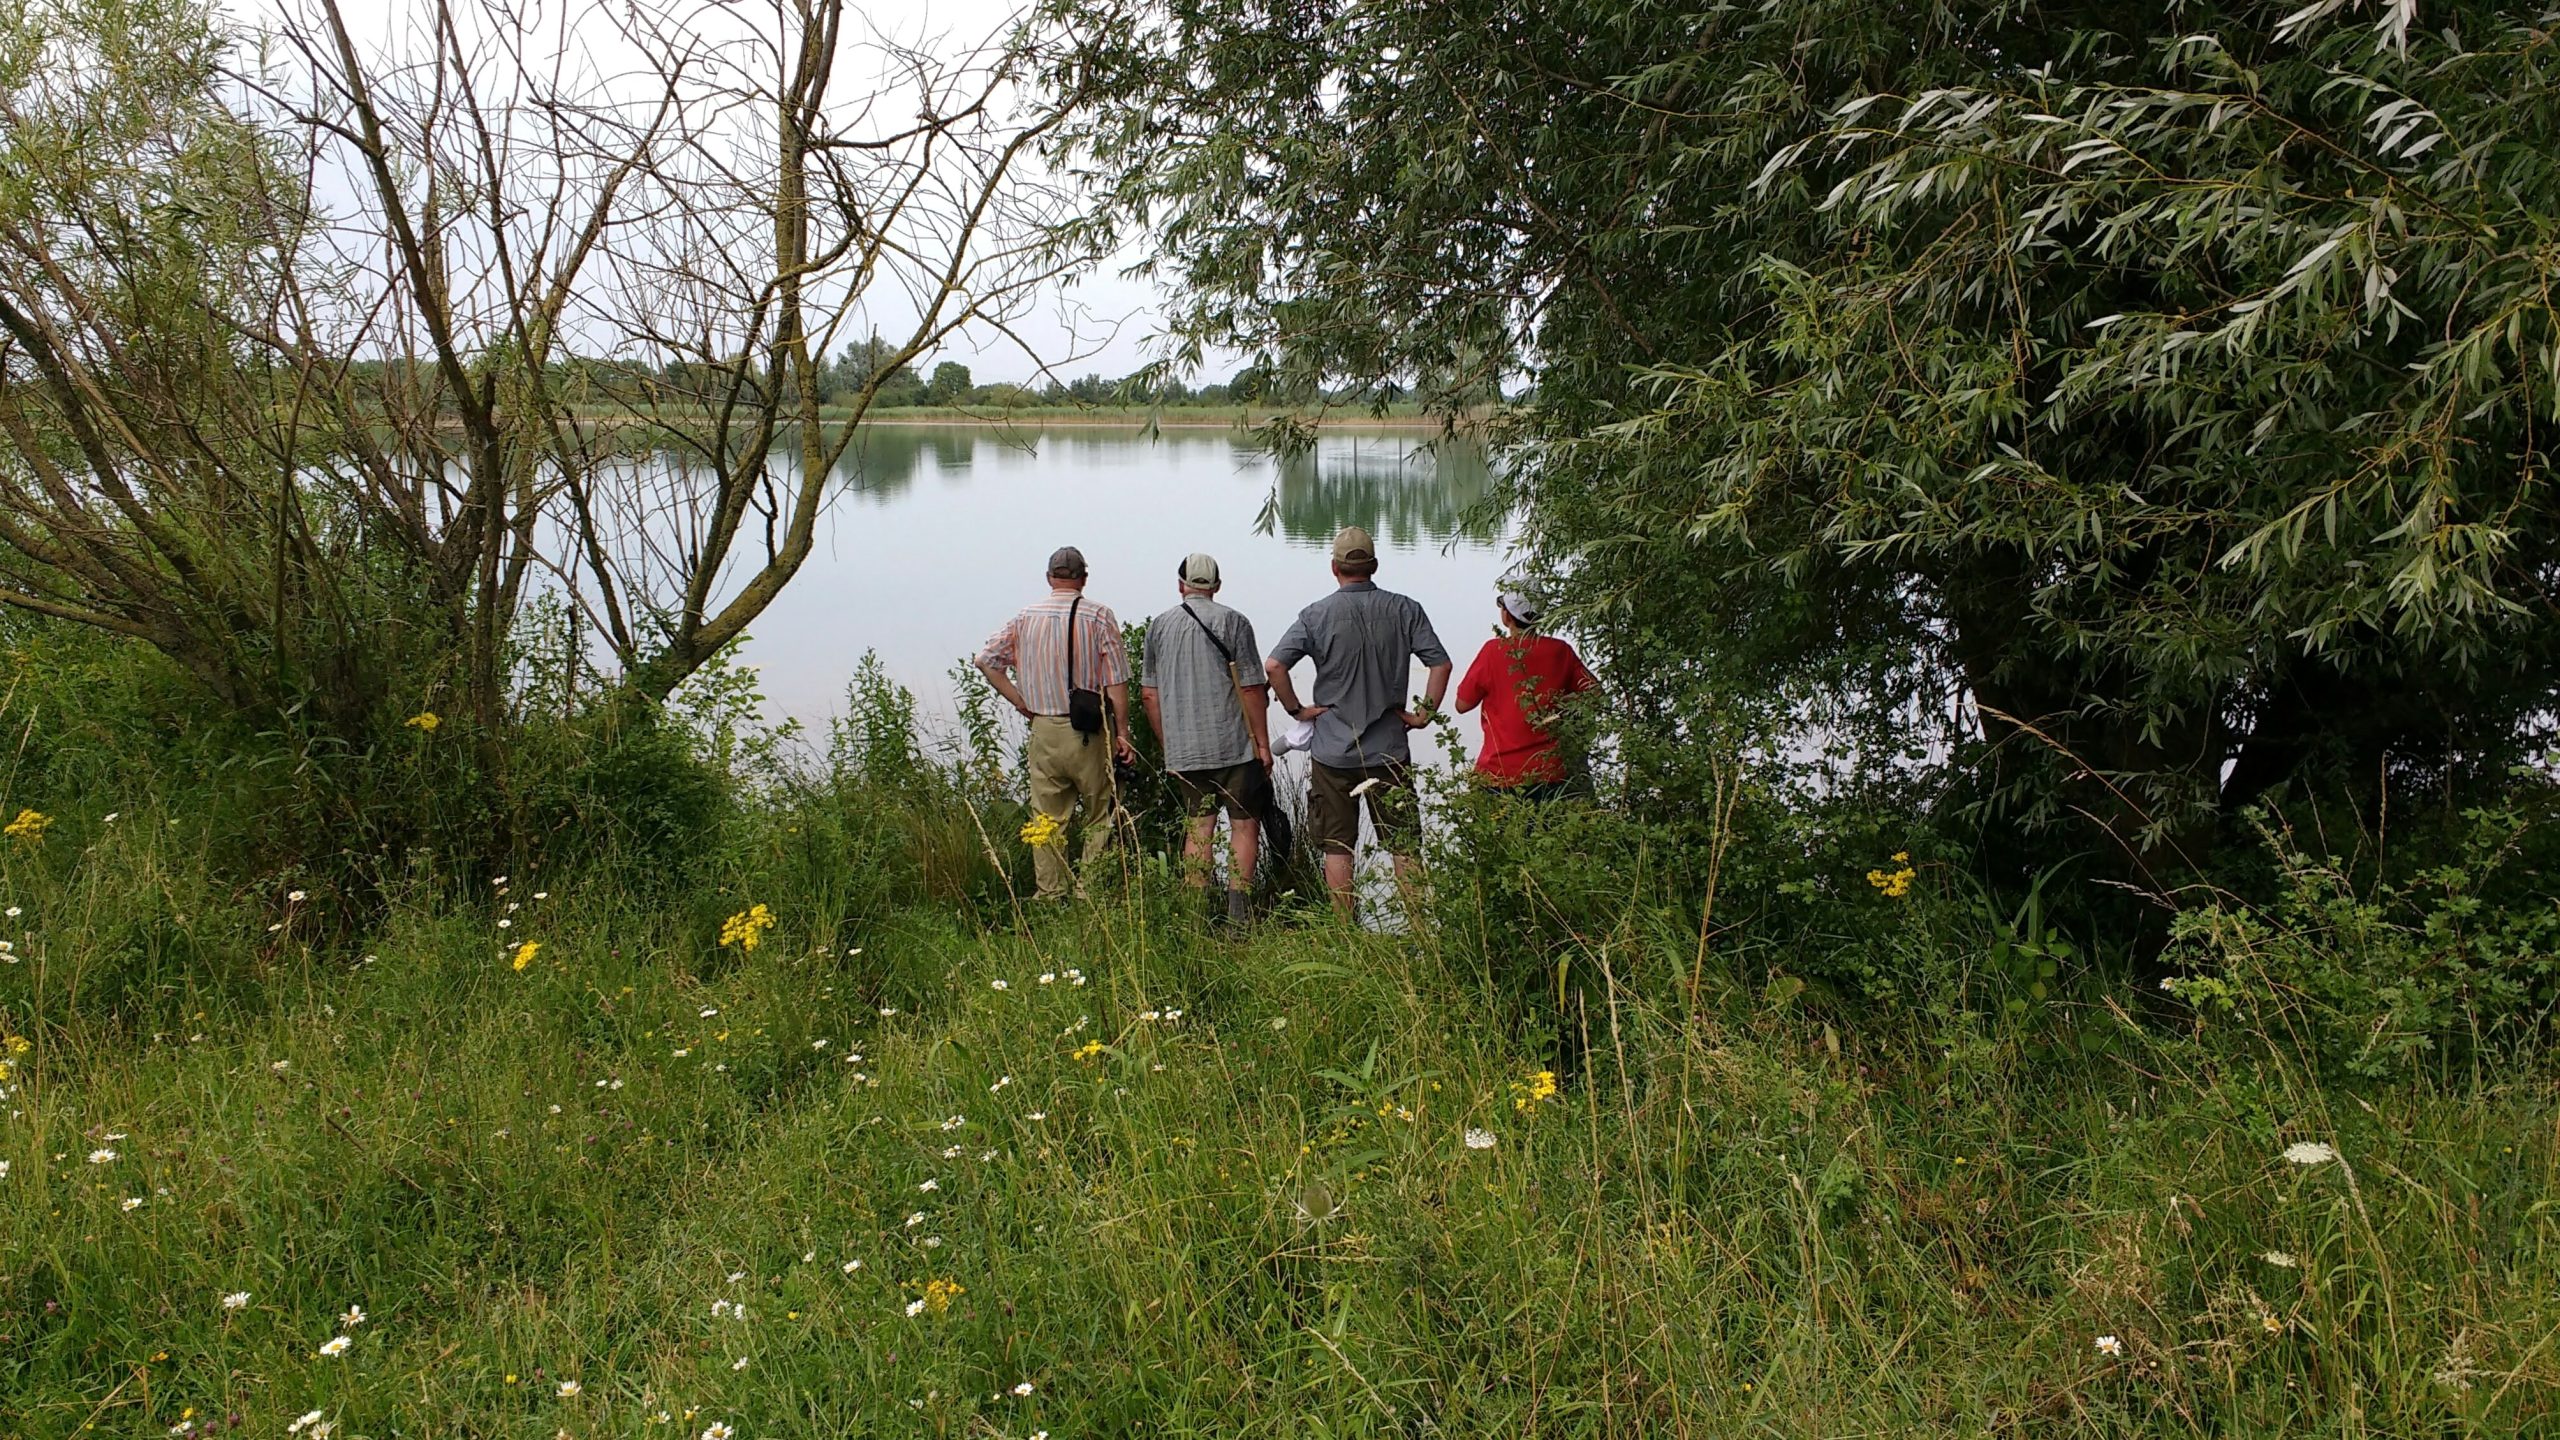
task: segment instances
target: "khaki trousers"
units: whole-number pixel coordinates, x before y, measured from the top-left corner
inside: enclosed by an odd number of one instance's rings
[[[1085,805],[1085,832],[1081,866],[1089,870],[1108,849],[1121,822],[1113,780],[1109,734],[1080,735],[1065,717],[1039,716],[1031,719],[1028,749],[1029,793],[1033,809],[1066,826],[1079,798]],[[1072,883],[1080,894],[1082,886],[1070,872],[1063,834],[1058,843],[1033,847],[1038,896],[1050,899],[1063,898]]]

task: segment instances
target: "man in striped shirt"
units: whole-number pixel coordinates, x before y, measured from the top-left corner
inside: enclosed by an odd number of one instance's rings
[[[1118,622],[1109,608],[1082,598],[1089,572],[1081,551],[1071,546],[1054,551],[1047,566],[1048,596],[1017,613],[987,643],[975,661],[994,689],[1031,723],[1028,751],[1030,800],[1035,810],[1056,824],[1054,837],[1033,847],[1039,898],[1062,899],[1072,883],[1080,895],[1083,889],[1068,868],[1065,828],[1080,798],[1086,810],[1082,866],[1089,869],[1105,851],[1122,823],[1113,784],[1112,757],[1133,762],[1128,702],[1129,662]],[[1072,690],[1100,690],[1107,697],[1111,719],[1100,734],[1079,733],[1069,719]]]

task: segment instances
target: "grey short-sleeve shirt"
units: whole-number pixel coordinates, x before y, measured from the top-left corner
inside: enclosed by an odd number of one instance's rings
[[[1316,723],[1312,757],[1333,768],[1356,768],[1410,760],[1409,731],[1397,714],[1408,700],[1413,658],[1431,667],[1452,663],[1419,602],[1366,581],[1349,582],[1302,611],[1270,656],[1284,667],[1311,657],[1317,669],[1310,702],[1326,708]]]
[[[1254,760],[1252,741],[1225,660],[1202,627],[1204,623],[1233,654],[1238,671],[1247,687],[1267,687],[1253,627],[1246,617],[1207,598],[1195,595],[1186,600],[1198,623],[1180,605],[1151,619],[1144,636],[1142,686],[1156,690],[1167,769],[1180,772],[1222,768]]]

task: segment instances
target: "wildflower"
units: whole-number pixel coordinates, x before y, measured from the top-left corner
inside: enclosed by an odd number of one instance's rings
[[[854,1274],[862,1268],[863,1262],[859,1259],[853,1259],[846,1262],[840,1267],[841,1271],[848,1276]]]
[[[516,947],[511,962],[512,969],[520,973],[527,968],[538,954],[542,942],[529,940],[522,943]]]
[[[1021,828],[1020,837],[1023,842],[1035,848],[1063,846],[1067,829],[1062,822],[1044,813],[1036,813]]]
[[[567,1379],[559,1382],[557,1389],[558,1396],[562,1398],[573,1398],[580,1394],[583,1388],[581,1382],[575,1379]]]
[[[725,1316],[731,1309],[735,1308],[732,1302],[724,1298],[714,1299],[711,1308],[711,1312],[714,1318]]]
[[[1525,1081],[1513,1082],[1510,1087],[1513,1093],[1515,1110],[1522,1113],[1530,1112],[1538,1104],[1557,1095],[1557,1082],[1553,1071],[1543,1069],[1534,1073]]]
[[[1053,984],[1057,978],[1055,972],[1044,972],[1037,977],[1037,983],[1044,985]]]
[[[956,1145],[945,1147],[941,1154],[943,1159],[957,1159],[962,1152],[961,1146]]]
[[[351,1347],[351,1337],[341,1334],[324,1343],[319,1349],[318,1354],[325,1357],[334,1357],[342,1354]]]
[[[928,1218],[924,1212],[912,1212],[906,1219],[904,1223],[904,1228],[913,1228],[923,1223]]]
[[[93,1150],[87,1157],[88,1163],[95,1165],[110,1163],[118,1158],[118,1152],[110,1148],[101,1148]]]
[[[2283,1320],[2271,1311],[2261,1313],[2262,1328],[2270,1334],[2282,1333],[2285,1328]]]
[[[1100,1054],[1105,1047],[1100,1040],[1091,1040],[1073,1052],[1073,1058],[1080,1061],[1088,1061]]]
[[[2124,1352],[2124,1346],[2117,1336],[2110,1334],[2096,1337],[2094,1343],[2096,1350],[2101,1354],[2112,1357],[2120,1357]]]
[[[699,1013],[699,1018],[711,1018],[716,1016],[720,1013],[716,1007],[705,1007]]]
[[[714,1422],[701,1431],[700,1440],[732,1440],[734,1432],[726,1423]]]
[[[1001,978],[991,980],[990,985],[993,990],[1000,991],[1009,990],[1009,982]]]
[[[496,923],[497,928],[503,930],[512,928],[513,922],[511,918],[500,918]]]
[[[289,1424],[287,1428],[287,1434],[297,1434],[322,1420],[324,1412],[318,1408],[305,1413]]]
[[[939,1189],[939,1180],[930,1178],[918,1184],[917,1189],[921,1192],[933,1192]]]
[[[537,901],[546,901],[549,897],[549,891],[536,891],[532,898]]]
[[[128,1213],[142,1206],[145,1202],[142,1197],[125,1197],[120,1206],[121,1210]]]
[[[1032,1382],[1025,1380],[1012,1387],[1012,1393],[1017,1397],[1026,1397],[1032,1394],[1035,1388]]]
[[[279,1059],[270,1063],[271,1072],[282,1073],[289,1069],[290,1060]]]
[[[1908,863],[1908,851],[1897,851],[1893,858],[1896,869],[1889,872],[1879,869],[1872,869],[1865,874],[1868,883],[1888,898],[1902,899],[1907,893],[1916,873]]]
[[[939,1129],[947,1133],[965,1126],[967,1122],[965,1116],[953,1115],[940,1123]]]
[[[673,1050],[672,1057],[681,1059],[687,1057],[690,1053],[689,1047],[681,1047]]]
[[[830,1041],[824,1038],[811,1041],[811,1048],[814,1050],[823,1051],[828,1048]]]
[[[724,922],[717,944],[724,948],[734,946],[744,952],[751,952],[760,944],[764,933],[776,923],[776,918],[768,906],[758,902],[747,910],[731,916]]]
[[[896,1007],[881,1007],[877,1013],[882,1018],[890,1018],[900,1013]]]
[[[926,1283],[923,1298],[925,1308],[936,1314],[944,1313],[954,1299],[965,1293],[965,1288],[954,1280],[937,1278]]]
[[[2329,1162],[2338,1159],[2336,1151],[2329,1143],[2306,1141],[2293,1144],[2283,1152],[2282,1158],[2289,1163],[2302,1166],[2312,1166]]]
[[[4,1179],[8,1176],[10,1162],[4,1159],[0,1159],[0,1179]]]
[[[925,1307],[925,1301],[922,1298],[909,1302],[905,1309],[906,1316],[913,1317],[921,1314]]]
[[[990,1086],[990,1093],[995,1093],[999,1091],[1013,1083],[1013,1077],[1007,1074],[1002,1076]]]
[[[1495,1147],[1496,1138],[1490,1131],[1479,1128],[1469,1128],[1464,1132],[1463,1141],[1466,1147],[1471,1150],[1487,1150]]]
[[[733,1371],[742,1371],[749,1367],[749,1357],[741,1356],[735,1360],[732,1366]]]
[[[1044,1122],[1048,1117],[1046,1112],[1036,1111],[1027,1113],[1025,1118],[1032,1122]]]
[[[351,1305],[339,1318],[342,1326],[350,1329],[365,1323],[367,1317],[360,1305]]]
[[[433,711],[423,711],[403,722],[405,728],[414,728],[426,733],[433,733],[441,725],[441,718]]]
[[[226,1293],[221,1300],[222,1308],[226,1310],[237,1310],[247,1307],[251,1300],[250,1292],[241,1291]]]
[[[0,832],[30,845],[41,843],[49,826],[53,823],[52,817],[32,809],[21,808],[15,819],[0,827]]]
[[[2299,1262],[2297,1258],[2288,1252],[2278,1251],[2267,1251],[2260,1257],[2264,1263],[2274,1267],[2289,1269],[2298,1268]]]
[[[288,903],[299,904],[307,898],[307,892],[300,889],[288,891],[287,898]]]

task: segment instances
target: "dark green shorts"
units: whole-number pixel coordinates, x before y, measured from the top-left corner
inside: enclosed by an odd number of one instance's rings
[[[1320,848],[1327,853],[1353,854],[1358,846],[1360,807],[1364,799],[1380,845],[1392,854],[1412,854],[1420,835],[1418,804],[1405,763],[1389,763],[1357,768],[1339,768],[1314,762],[1310,791],[1310,822]],[[1354,796],[1353,791],[1372,778],[1380,783],[1362,796]]]
[[[1211,816],[1223,808],[1233,818],[1256,819],[1267,806],[1270,792],[1269,776],[1257,762],[1249,761],[1232,766],[1172,773],[1185,817]]]

